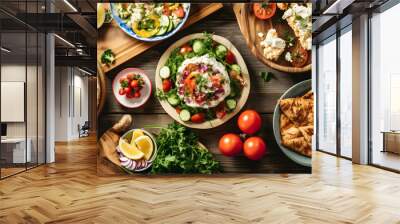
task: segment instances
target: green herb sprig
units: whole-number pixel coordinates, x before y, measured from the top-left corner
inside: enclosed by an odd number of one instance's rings
[[[209,174],[221,171],[220,163],[214,159],[212,154],[206,149],[199,145],[199,141],[198,137],[194,132],[182,125],[175,122],[166,127],[162,127],[160,133],[156,138],[156,142],[158,147],[158,151],[156,159],[153,162],[151,173],[155,174],[166,173],[194,173]]]

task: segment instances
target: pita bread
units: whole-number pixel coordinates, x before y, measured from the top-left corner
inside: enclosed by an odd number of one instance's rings
[[[301,97],[282,99],[279,103],[281,110],[280,125],[281,139],[282,145],[296,152],[311,158],[312,153],[312,149],[311,145],[314,128],[313,125],[314,125],[313,116],[314,116],[313,109],[314,104],[313,97],[313,93],[310,91]]]
[[[294,123],[298,126],[306,126],[313,122],[313,99],[305,99],[301,97],[297,97],[299,98],[292,98],[282,99],[280,102],[280,106],[282,113],[283,113]]]

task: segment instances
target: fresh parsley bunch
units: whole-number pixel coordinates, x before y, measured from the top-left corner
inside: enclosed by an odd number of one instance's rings
[[[151,173],[155,174],[164,173],[194,173],[209,174],[219,172],[221,168],[218,161],[214,160],[212,154],[206,149],[199,145],[199,140],[197,135],[189,129],[182,125],[175,122],[170,124],[166,128],[162,128],[156,139],[158,150],[157,156],[153,163]]]

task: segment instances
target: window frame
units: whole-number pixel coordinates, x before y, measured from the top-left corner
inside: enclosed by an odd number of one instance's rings
[[[400,2],[399,0],[388,0],[383,4],[378,7],[374,8],[375,9],[368,10],[368,29],[367,33],[368,43],[368,54],[367,61],[368,67],[367,71],[368,87],[368,112],[367,110],[368,116],[368,146],[367,159],[368,165],[379,168],[385,170],[397,173],[400,173],[400,170],[377,164],[373,162],[373,145],[372,116],[373,116],[372,109],[372,90],[373,92],[372,83],[372,69],[373,71],[372,62],[372,39],[373,41],[372,34],[372,22],[373,14],[381,14],[395,6],[397,6]]]
[[[351,31],[352,21],[350,23],[341,28],[337,26],[336,32],[321,40],[316,44],[316,71],[316,87],[317,85],[316,92],[316,99],[318,99],[320,94],[318,88],[320,82],[319,77],[320,67],[318,62],[320,54],[318,50],[321,44],[325,42],[336,41],[336,62],[335,60],[336,66],[336,140],[336,153],[329,152],[325,150],[320,148],[318,131],[316,131],[316,150],[324,153],[348,160],[352,161],[352,158],[342,155],[341,148],[341,122],[340,111],[341,113],[340,106],[341,101],[340,86],[341,76],[340,53],[340,37],[346,33]],[[319,108],[317,105],[315,109],[316,117],[316,130],[319,130],[320,125],[319,122]],[[332,40],[328,39],[332,38]],[[317,104],[319,103],[317,100]],[[331,37],[336,36],[333,38]]]

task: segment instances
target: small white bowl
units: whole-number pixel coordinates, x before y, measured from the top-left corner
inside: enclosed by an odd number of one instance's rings
[[[114,95],[118,103],[123,106],[127,108],[136,108],[140,107],[146,103],[150,97],[152,93],[152,85],[151,81],[148,77],[143,70],[135,68],[127,68],[118,73],[115,77],[112,84],[113,92]],[[144,81],[144,85],[140,92],[141,96],[138,98],[129,98],[125,96],[127,95],[120,95],[119,92],[120,86],[119,79],[124,76],[131,73],[137,74],[142,77]]]
[[[143,129],[137,128],[127,131],[124,135],[123,134],[120,138],[120,139],[124,139],[135,130],[139,130],[143,131],[145,135],[149,136],[152,141],[153,145],[153,152],[149,160],[147,160],[147,164],[148,163],[146,167],[139,169],[132,170],[132,172],[140,172],[146,170],[151,167],[153,162],[155,159],[157,155],[158,150],[155,138],[154,137],[151,133]]]

